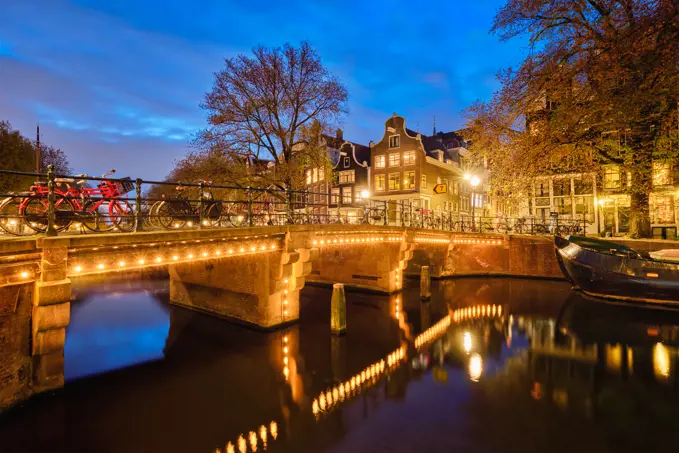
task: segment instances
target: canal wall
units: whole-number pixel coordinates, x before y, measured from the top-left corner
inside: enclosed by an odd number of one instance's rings
[[[496,276],[564,279],[555,256],[553,239],[551,237],[520,235],[492,235],[454,235],[448,251],[440,265],[431,276],[436,278],[475,276]],[[406,274],[413,277],[419,276],[421,267],[431,265],[433,254],[429,249],[415,250],[406,270]]]

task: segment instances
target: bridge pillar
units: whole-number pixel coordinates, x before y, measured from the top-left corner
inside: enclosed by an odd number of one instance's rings
[[[305,278],[311,271],[311,261],[317,258],[317,250],[305,248],[289,250],[289,238],[287,238],[283,249],[230,257],[202,262],[198,261],[173,265],[169,265],[170,283],[170,300],[173,304],[187,308],[208,313],[265,329],[274,328],[299,320],[299,294],[305,283]]]
[[[66,328],[70,321],[71,282],[66,276],[67,270],[68,245],[69,240],[65,238],[45,238],[39,240],[39,246],[42,250],[41,259],[41,271],[39,279],[35,283],[32,316],[32,346],[34,391],[39,392],[59,388],[64,385],[64,347],[66,335]]]
[[[371,231],[352,231],[348,232],[327,234],[316,234],[313,241],[319,248],[319,258],[314,263],[314,268],[307,280],[328,285],[336,283],[341,283],[347,286],[385,293],[393,293],[401,290],[403,281],[403,271],[412,255],[413,242],[400,231],[396,234],[391,232],[383,233]]]

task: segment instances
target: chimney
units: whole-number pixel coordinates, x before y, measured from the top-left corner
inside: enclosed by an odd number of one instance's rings
[[[342,142],[343,144],[343,133],[342,129],[337,129],[336,132],[336,138],[339,143],[340,146]]]

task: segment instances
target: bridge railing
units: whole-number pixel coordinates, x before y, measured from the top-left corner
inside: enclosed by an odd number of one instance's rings
[[[58,175],[51,166],[46,174],[0,170],[0,179],[23,181],[28,191],[0,193],[0,234],[22,236],[42,233],[49,235],[95,232],[134,232],[148,230],[170,230],[301,224],[363,224],[414,227],[445,231],[506,234],[577,234],[586,230],[585,221],[555,218],[545,222],[530,218],[502,218],[466,215],[446,210],[429,210],[405,200],[363,199],[357,194],[317,192],[306,190],[294,190],[278,187],[255,187],[211,184],[207,181],[188,182],[114,178],[106,174],[98,177],[83,175]]]

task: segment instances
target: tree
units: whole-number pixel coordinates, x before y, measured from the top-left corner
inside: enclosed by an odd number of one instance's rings
[[[652,189],[653,160],[677,156],[677,120],[679,92],[679,4],[672,0],[509,0],[496,16],[492,30],[504,41],[519,36],[528,36],[530,53],[517,70],[506,70],[500,76],[501,88],[488,103],[475,103],[467,112],[468,124],[476,153],[488,156],[499,193],[515,193],[522,184],[524,192],[531,178],[551,172],[595,170],[603,163],[620,164],[623,175],[631,174],[628,190],[631,202],[630,231],[640,236],[650,236],[649,195]],[[611,131],[627,138],[612,144],[605,136]]]
[[[196,141],[203,159],[219,155],[225,164],[240,163],[237,168],[228,173],[235,183],[266,185],[273,184],[280,188],[299,188],[304,184],[304,169],[313,166],[330,166],[327,153],[322,137],[346,110],[347,90],[323,65],[318,54],[305,41],[298,48],[287,44],[280,48],[255,47],[251,56],[242,54],[225,60],[225,68],[216,74],[212,91],[206,94],[202,107],[208,114],[209,127],[200,133]]]
[[[36,143],[21,135],[19,131],[12,128],[11,123],[4,121],[0,121],[0,169],[32,173],[35,172],[36,154]],[[47,165],[54,165],[57,174],[67,174],[71,172],[67,158],[64,152],[49,146],[41,145],[41,162],[40,166],[41,172],[47,172]],[[9,191],[25,189],[36,178],[28,176],[24,177],[4,175],[0,178],[0,193],[5,193]]]

